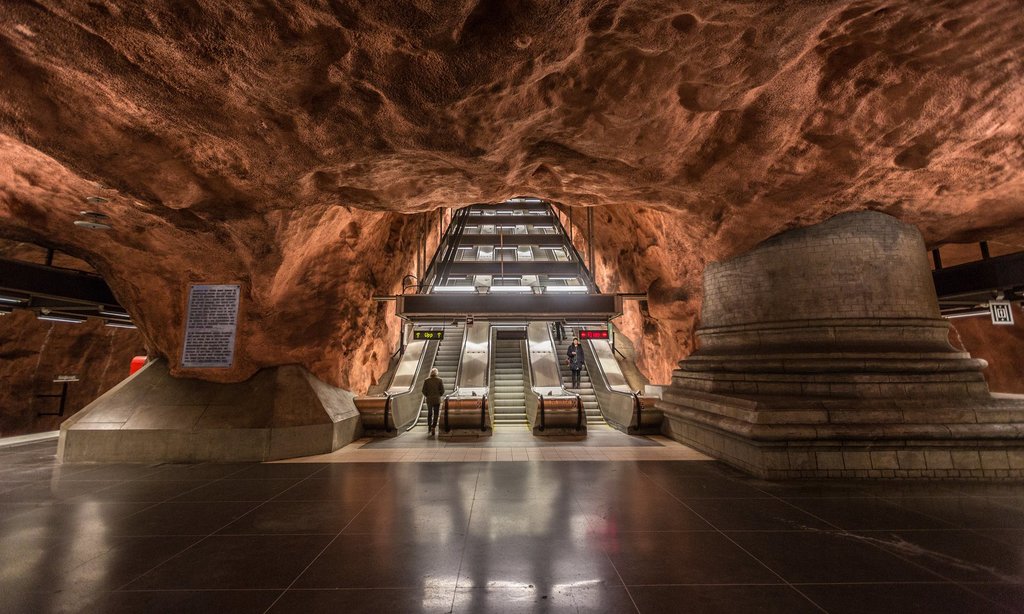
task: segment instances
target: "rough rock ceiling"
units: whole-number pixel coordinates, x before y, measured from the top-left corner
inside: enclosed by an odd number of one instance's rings
[[[1018,0],[813,2],[515,1],[233,2],[13,1],[0,4],[0,235],[50,245],[87,260],[107,278],[157,352],[175,358],[180,349],[185,290],[190,281],[247,283],[237,368],[198,374],[212,379],[241,380],[263,365],[300,362],[333,383],[358,389],[379,371],[394,339],[394,327],[368,298],[372,292],[394,290],[412,258],[411,246],[426,218],[409,214],[529,193],[570,205],[602,206],[598,245],[606,290],[651,291],[650,313],[629,315],[626,328],[649,335],[642,361],[660,381],[685,351],[699,301],[699,276],[705,262],[738,253],[781,230],[853,209],[876,208],[918,225],[932,244],[1020,231],[1024,222],[1024,17]],[[113,231],[86,232],[71,225],[89,195],[107,196]]]

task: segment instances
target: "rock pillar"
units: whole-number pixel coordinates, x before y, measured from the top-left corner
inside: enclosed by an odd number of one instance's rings
[[[1004,477],[1024,475],[1024,398],[990,394],[981,372],[986,363],[953,348],[948,340],[949,324],[940,315],[923,241],[916,229],[882,213],[866,212],[842,215],[818,225],[777,235],[748,253],[726,262],[711,264],[704,273],[704,295],[697,352],[681,362],[661,403],[668,435],[762,477]]]

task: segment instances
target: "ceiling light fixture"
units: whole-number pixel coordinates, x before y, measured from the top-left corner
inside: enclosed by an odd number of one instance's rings
[[[138,327],[134,324],[129,322],[123,322],[107,321],[105,324],[106,327],[128,329],[135,329]]]
[[[110,310],[105,308],[101,307],[98,312],[98,313],[103,316],[128,319],[130,316],[127,312],[123,311]]]
[[[15,294],[0,294],[0,303],[3,303],[19,305],[26,303],[29,299],[29,297]]]
[[[109,199],[99,196],[89,196],[85,198],[85,202],[92,204],[105,204],[110,202]]]
[[[92,230],[110,230],[111,226],[107,224],[102,223],[83,220],[75,220],[74,223],[75,226]]]
[[[86,321],[86,317],[81,317],[57,314],[45,314],[41,313],[37,315],[37,319],[47,321],[66,323],[80,324]]]
[[[110,216],[106,214],[101,212],[91,211],[80,211],[80,215],[84,217],[92,218],[100,220],[104,220],[109,219]]]

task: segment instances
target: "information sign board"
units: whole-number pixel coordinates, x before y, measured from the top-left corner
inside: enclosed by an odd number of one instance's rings
[[[230,368],[233,364],[240,291],[240,286],[236,284],[220,285],[197,285],[190,287],[185,339],[182,355],[182,366],[186,368]]]
[[[1007,301],[991,301],[989,304],[992,323],[996,325],[1013,325],[1014,321],[1011,303]]]
[[[581,339],[604,340],[609,339],[609,333],[607,329],[601,329],[597,330],[591,329],[584,329],[579,331],[578,337]]]
[[[443,340],[444,336],[444,329],[430,329],[428,330],[420,329],[418,330],[414,330],[413,335],[413,340]]]

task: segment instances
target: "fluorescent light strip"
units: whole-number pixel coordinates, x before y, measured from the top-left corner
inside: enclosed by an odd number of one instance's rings
[[[138,327],[132,323],[126,322],[115,322],[109,321],[105,323],[105,326],[113,328],[134,329]]]
[[[4,303],[13,304],[21,304],[25,303],[29,299],[25,298],[14,297],[12,296],[0,295],[0,302]]]
[[[122,318],[130,318],[130,315],[126,312],[111,311],[102,309],[100,309],[98,313],[103,316]]]
[[[85,322],[86,318],[78,318],[71,316],[67,316],[52,314],[38,314],[36,319],[47,321],[79,324]]]
[[[510,286],[492,285],[489,290],[493,293],[527,293],[532,292],[531,286]]]
[[[475,292],[475,286],[437,286],[433,288],[433,293],[470,293]]]
[[[545,292],[552,293],[584,293],[588,292],[588,287],[581,285],[577,286],[545,286]]]

